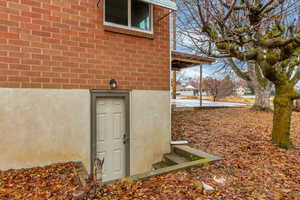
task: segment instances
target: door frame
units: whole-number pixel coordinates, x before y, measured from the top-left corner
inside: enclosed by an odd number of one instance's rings
[[[120,97],[124,99],[125,109],[125,124],[126,128],[125,128],[128,141],[125,146],[125,165],[126,169],[125,170],[126,176],[130,176],[130,106],[129,91],[109,90],[90,90],[91,98],[91,146],[91,154],[90,158],[91,160],[91,164],[90,168],[92,174],[94,166],[94,161],[96,157],[97,139],[97,133],[96,135],[97,126],[96,111],[97,107],[96,102],[98,98],[107,98]]]

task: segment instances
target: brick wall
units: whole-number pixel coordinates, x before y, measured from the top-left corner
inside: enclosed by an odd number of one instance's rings
[[[103,29],[102,8],[96,8],[97,0],[0,0],[0,87],[19,88],[75,88],[98,89],[109,89],[108,81],[112,78],[118,80],[121,89],[169,90],[169,46],[168,17],[158,21],[160,17],[166,14],[168,10],[158,7],[154,7],[154,32],[153,39],[111,32]]]

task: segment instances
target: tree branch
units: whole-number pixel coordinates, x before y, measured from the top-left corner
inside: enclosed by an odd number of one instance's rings
[[[285,40],[279,39],[272,39],[268,40],[262,39],[264,40],[259,41],[262,46],[266,48],[277,48],[284,47],[290,44],[291,43],[296,41],[296,38],[289,38]]]
[[[260,10],[260,12],[262,12],[276,0],[271,0],[265,4]]]
[[[224,2],[224,0],[219,0],[219,1],[225,8],[229,9],[232,7],[230,5]],[[233,8],[233,10],[243,10],[247,8],[244,6],[236,6],[236,4]]]
[[[236,74],[239,77],[246,81],[251,81],[251,79],[249,75],[245,72],[242,71],[235,63],[232,58],[227,58],[229,59],[226,59],[228,64],[230,65],[232,69]]]
[[[258,83],[264,88],[266,88],[268,84],[268,80],[264,77],[260,67],[256,62],[255,67],[255,72],[257,79]]]
[[[217,48],[221,51],[227,51],[233,57],[235,57],[242,61],[247,61],[255,59],[256,55],[257,57],[257,53],[254,49],[243,52],[239,50],[238,49],[235,44],[229,43],[224,43],[221,41],[217,41],[216,44]]]
[[[297,71],[296,71],[294,76],[291,80],[292,84],[294,85],[298,84],[297,83],[300,79],[300,66]],[[300,62],[299,63],[300,65]]]
[[[299,92],[295,92],[295,93],[292,97],[293,100],[300,99],[300,93]]]
[[[226,22],[228,18],[229,18],[233,11],[237,2],[237,0],[234,0],[229,10],[226,15],[223,19],[224,22]]]

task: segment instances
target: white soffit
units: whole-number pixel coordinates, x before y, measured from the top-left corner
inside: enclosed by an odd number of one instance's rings
[[[171,10],[177,10],[177,6],[176,3],[170,0],[141,0],[141,1],[149,3],[155,5],[170,9]]]

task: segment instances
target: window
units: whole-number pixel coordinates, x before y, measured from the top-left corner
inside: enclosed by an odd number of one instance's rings
[[[123,28],[131,29],[146,32],[152,32],[152,6],[148,3],[146,3],[140,0],[105,0],[105,13],[104,11],[105,19],[104,24],[118,27]]]
[[[117,24],[128,26],[128,0],[106,0],[105,3],[105,21],[112,23]]]

